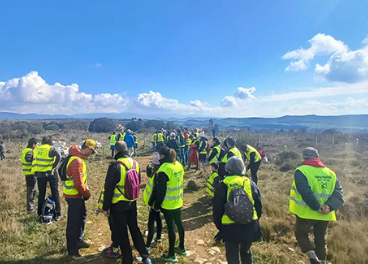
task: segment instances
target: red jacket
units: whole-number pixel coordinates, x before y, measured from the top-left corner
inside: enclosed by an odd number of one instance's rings
[[[68,195],[64,193],[63,194],[64,197],[69,198],[80,198],[83,196],[86,200],[90,198],[90,193],[86,185],[85,186],[82,180],[83,172],[83,165],[80,159],[74,159],[69,165],[67,171],[67,175],[72,177],[74,184],[75,188],[78,190],[79,194],[75,195]],[[73,145],[69,150],[69,155],[74,156],[76,156],[84,160],[88,158],[88,157],[81,154],[80,151],[80,147],[77,145]]]

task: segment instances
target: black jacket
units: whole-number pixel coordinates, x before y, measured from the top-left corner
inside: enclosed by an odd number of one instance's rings
[[[178,140],[176,139],[170,139],[166,144],[167,147],[170,148],[174,149],[177,152],[179,152],[180,148],[180,144]]]
[[[225,169],[226,163],[220,161],[218,171],[220,178],[221,179],[225,178],[224,177],[227,173]],[[228,150],[231,150],[229,149],[226,151],[224,151],[224,155],[220,158],[223,159],[221,158],[225,156],[226,155],[227,155],[227,159],[228,159],[234,156],[234,154]]]
[[[121,164],[120,164],[116,162],[113,162],[109,165],[105,181],[104,189],[105,188],[104,194],[103,211],[107,211],[111,209],[111,211],[121,211],[129,209],[131,202],[125,201],[120,201],[116,204],[112,204],[112,200],[114,192],[114,190],[116,186],[120,181],[121,177]],[[115,155],[114,159],[117,160],[121,158],[127,158],[129,157],[127,152],[119,152]],[[139,170],[139,180],[141,183],[141,174]]]
[[[222,225],[221,220],[224,213],[225,204],[227,200],[227,192],[228,188],[227,185],[222,182],[220,182],[216,188],[213,200],[213,214],[214,222],[217,228],[221,233],[222,236],[225,240],[228,239],[232,241],[240,242],[247,241],[251,242],[258,241],[261,237],[261,233],[259,224],[259,220],[256,220],[246,225],[240,225],[234,224],[226,225]],[[252,194],[254,201],[254,206],[257,213],[258,219],[263,215],[262,214],[262,207],[261,196],[259,191],[255,183],[251,181]]]
[[[162,172],[159,172],[155,177],[153,190],[149,200],[148,205],[152,207],[156,210],[159,210],[166,194],[167,186],[167,182],[169,181],[169,177],[166,173]],[[167,158],[165,158],[160,160],[160,164],[167,163],[171,163],[171,161]]]
[[[216,156],[218,152],[216,148],[215,150],[214,147],[219,145],[221,144],[216,144],[211,147],[212,149],[211,156],[210,154],[207,160],[210,161]],[[221,160],[225,153],[224,149],[220,147],[220,152],[218,160],[221,161]]]

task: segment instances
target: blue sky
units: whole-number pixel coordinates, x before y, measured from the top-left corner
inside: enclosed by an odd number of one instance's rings
[[[324,115],[357,114],[368,113],[368,17],[368,1],[217,1],[213,0],[201,1],[41,1],[1,1],[0,8],[3,12],[0,32],[0,111],[66,114],[100,112],[135,112],[143,114],[151,114],[197,116],[270,116],[316,114]]]

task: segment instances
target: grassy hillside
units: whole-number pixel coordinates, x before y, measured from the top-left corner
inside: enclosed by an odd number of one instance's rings
[[[261,136],[248,131],[240,131],[232,134],[240,143],[245,142],[266,151],[270,159],[270,163],[263,163],[259,172],[259,186],[262,196],[264,208],[264,214],[260,221],[264,240],[253,244],[254,262],[258,264],[282,264],[309,263],[296,244],[294,230],[295,218],[288,213],[288,204],[289,190],[293,177],[293,171],[301,161],[301,150],[307,146],[315,146],[320,152],[321,158],[326,165],[335,171],[344,189],[346,202],[338,213],[338,222],[330,224],[327,241],[329,262],[336,264],[355,263],[364,264],[368,263],[368,181],[366,177],[368,166],[368,154],[367,138],[361,137],[357,146],[355,136],[337,135],[332,142],[332,135],[318,135],[317,143],[314,134],[300,134],[296,135],[264,132]],[[0,163],[0,199],[0,263],[14,264],[19,263],[73,263],[66,255],[65,229],[66,220],[48,225],[36,223],[36,216],[26,214],[25,199],[25,181],[20,167],[18,143],[12,143],[8,148],[7,159]],[[186,234],[186,246],[190,255],[179,258],[179,263],[226,263],[223,243],[215,244],[213,237],[216,233],[209,205],[209,199],[204,188],[208,172],[196,176],[193,170],[185,174],[185,187],[183,217]],[[93,242],[92,248],[81,250],[83,257],[78,263],[120,263],[120,261],[106,259],[100,252],[102,248],[110,244],[110,232],[106,219],[101,215],[96,216],[93,209],[97,207],[97,200],[103,184],[110,157],[96,156],[87,161],[89,184],[93,196],[86,202],[88,213],[85,236]],[[74,143],[79,143],[88,136],[108,144],[106,134],[88,134],[67,134]],[[167,236],[164,230],[163,245],[151,250],[154,263],[165,263],[159,258],[167,248]],[[143,232],[145,231],[148,211],[140,198],[138,211],[139,224]],[[144,169],[152,157],[149,150],[141,147],[138,161]],[[61,198],[63,215],[66,216],[66,202]],[[138,135],[141,143],[145,137],[150,139],[150,135]],[[143,172],[144,184],[147,178]],[[66,135],[60,135],[61,140]]]

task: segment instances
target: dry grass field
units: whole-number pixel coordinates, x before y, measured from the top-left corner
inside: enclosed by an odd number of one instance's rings
[[[338,213],[338,222],[330,224],[328,235],[328,255],[330,264],[368,264],[368,181],[367,177],[368,157],[367,135],[360,135],[358,146],[356,136],[348,135],[271,133],[257,134],[239,131],[229,133],[240,141],[255,145],[258,141],[258,148],[266,151],[271,162],[262,164],[259,173],[259,188],[263,197],[264,214],[260,221],[264,240],[253,244],[254,264],[283,264],[308,263],[307,258],[300,252],[293,233],[295,218],[288,213],[288,202],[289,190],[293,177],[293,170],[301,161],[301,151],[307,146],[314,146],[319,150],[322,161],[336,172],[345,192],[345,203]],[[110,232],[106,218],[101,215],[96,216],[93,209],[97,208],[97,200],[101,190],[110,160],[110,151],[106,149],[106,158],[101,155],[90,158],[87,163],[89,187],[92,193],[91,198],[86,202],[88,213],[85,236],[94,243],[90,248],[81,250],[83,258],[74,262],[66,257],[65,220],[48,225],[37,223],[36,215],[27,215],[25,201],[25,180],[20,167],[18,142],[12,142],[7,147],[6,159],[0,163],[0,263],[14,264],[19,263],[95,263],[120,263],[120,260],[109,260],[101,254],[101,250],[110,243]],[[207,174],[195,175],[193,170],[185,174],[185,187],[183,217],[186,233],[186,247],[189,252],[188,257],[179,257],[179,263],[226,263],[223,244],[215,244],[213,238],[217,231],[212,221],[211,209],[208,204],[210,200],[204,189]],[[77,144],[86,138],[90,137],[108,145],[107,134],[98,134],[86,133],[81,135],[71,132],[67,134],[54,135],[55,139],[63,140],[66,136],[68,144]],[[143,137],[150,139],[150,135],[138,135],[141,143],[137,160],[141,164],[141,168],[145,168],[152,158],[150,144],[143,150]],[[163,244],[151,250],[153,263],[165,263],[159,258],[168,246],[165,234]],[[139,222],[142,232],[146,230],[147,209],[139,198]],[[61,197],[63,215],[66,216],[66,201]],[[142,189],[147,180],[144,172]],[[27,144],[21,142],[22,148]]]

